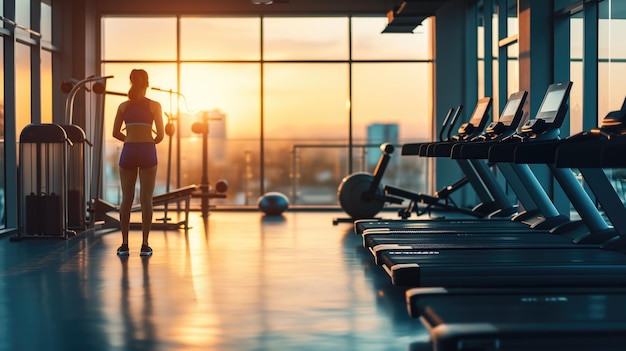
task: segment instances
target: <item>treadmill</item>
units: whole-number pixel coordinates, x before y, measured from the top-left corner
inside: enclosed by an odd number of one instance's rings
[[[603,168],[626,168],[626,158],[623,157],[626,150],[626,98],[621,110],[611,112],[603,119],[600,127],[584,133],[580,133],[564,140],[557,146],[553,167],[558,169],[565,168],[578,168],[586,184],[595,196],[599,205],[618,233],[626,233],[626,210],[623,200],[616,192]],[[626,239],[617,237],[607,243],[610,248],[621,249],[626,245]]]
[[[440,245],[422,249],[418,247],[390,249],[378,253],[378,262],[386,271],[395,285],[413,287],[438,286],[511,286],[544,285],[552,286],[599,285],[626,285],[626,255],[622,252],[597,244],[581,245],[581,242],[557,249],[548,245],[542,247],[539,238],[537,247],[517,247],[513,245],[507,248],[497,245],[493,248],[485,243],[482,250],[479,245],[469,246],[445,247],[443,236]],[[605,239],[603,243],[622,240],[614,232],[609,235],[597,235],[594,239]],[[539,234],[536,238],[549,236]],[[563,238],[567,241],[567,236],[554,236]],[[547,111],[540,109],[540,113]],[[491,150],[498,146],[494,145]]]
[[[406,299],[409,315],[420,319],[424,326],[430,331],[431,339],[425,350],[517,350],[521,349],[544,350],[622,350],[626,341],[626,287],[609,288],[601,286],[589,288],[537,288],[531,287],[510,289],[450,288],[414,288],[406,291]],[[625,209],[623,203],[606,203],[616,195],[613,189],[599,187],[597,183],[607,185],[607,182],[597,182],[598,179],[607,180],[602,167],[626,167],[626,160],[623,156],[626,146],[625,133],[626,103],[622,110],[609,113],[602,122],[602,126],[591,131],[577,134],[565,140],[557,149],[556,167],[578,168],[598,196],[602,206],[615,205],[616,209],[609,210],[607,215],[618,229],[624,227]],[[618,249],[624,247],[624,239],[609,244]],[[602,177],[585,171],[593,170],[601,171]]]
[[[506,224],[498,223],[504,226],[525,230],[530,226],[534,228],[549,230],[561,224],[569,222],[568,218],[559,214],[550,199],[529,169],[525,169],[519,166],[514,169],[507,164],[495,164],[501,171],[525,210],[509,220],[514,223]],[[469,142],[453,145],[451,149],[451,155],[444,155],[460,160],[472,160],[474,165],[484,165],[484,159],[488,159],[489,147],[515,134],[523,113],[522,109],[526,96],[526,92],[519,92],[510,95],[499,122],[493,123],[487,128],[486,133],[480,135]],[[421,230],[425,227],[429,227],[431,220],[416,219],[418,220],[392,221],[359,220],[355,222],[355,233],[360,234],[371,229],[386,233],[412,232],[416,229]],[[569,92],[569,85],[551,85],[546,96],[553,90],[568,90],[563,100],[564,102]],[[486,223],[479,218],[478,220],[446,221],[450,223],[458,222],[466,228],[470,222]],[[493,174],[488,170],[483,179],[493,179]],[[548,129],[556,128],[556,123],[549,123]],[[560,123],[564,117],[564,112],[558,119]],[[487,221],[488,225],[493,226],[491,222]],[[489,218],[494,220],[499,218]]]
[[[533,229],[519,222],[506,222],[520,226],[516,227],[510,225],[504,226],[502,221],[493,222],[489,220],[477,221],[460,220],[454,221],[431,221],[411,222],[410,226],[398,229],[367,229],[362,232],[364,247],[368,248],[373,255],[376,262],[380,264],[380,253],[391,250],[416,251],[446,248],[540,248],[599,247],[616,234],[603,222],[596,226],[595,220],[600,216],[594,208],[595,216],[584,215],[584,219],[590,220],[591,231],[579,222],[557,227],[551,231]],[[584,193],[578,184],[568,184],[572,187],[579,187],[579,192]],[[579,195],[575,190],[568,193]],[[544,191],[544,197],[548,199]]]
[[[515,132],[522,115],[522,109],[527,93],[522,91],[511,95],[505,109],[506,114],[503,114],[498,122],[492,122],[486,129],[484,133],[479,133],[479,129],[466,125],[480,124],[488,118],[487,112],[491,102],[490,98],[481,99],[475,108],[473,116],[462,130],[473,131],[472,135],[459,133],[455,138],[448,137],[443,143],[449,147],[460,140],[471,142],[490,140],[498,140]],[[369,229],[386,230],[404,230],[411,231],[411,228],[420,228],[429,227],[433,221],[439,222],[439,220],[432,219],[426,220],[422,219],[410,220],[383,220],[361,219],[354,222],[355,233],[360,234]],[[482,176],[481,183],[488,179],[494,188],[498,187],[491,173],[483,164],[476,163],[470,164],[469,160],[458,160],[464,169],[471,169],[467,172],[475,173],[480,170]],[[434,145],[434,142],[425,143],[407,144],[403,145],[403,155],[411,154],[410,150],[417,151],[417,146],[426,145]],[[482,219],[476,220],[463,218],[456,220],[444,219],[443,223],[456,223],[463,226],[471,222],[483,223]],[[494,217],[492,221],[503,219],[508,222],[510,218]],[[484,184],[479,188],[485,188]],[[520,226],[526,230],[526,226]],[[509,208],[509,205],[504,205]]]
[[[485,97],[479,100],[469,121],[460,126],[458,130],[458,134],[452,138],[452,140],[445,142],[433,142],[420,147],[420,156],[435,157],[440,154],[449,155],[452,146],[458,142],[468,141],[482,134],[487,124],[489,117],[489,112],[492,106],[492,97]]]
[[[502,190],[497,185],[494,181],[484,175],[490,171],[483,165],[474,165],[472,160],[457,160],[458,165],[466,176],[480,200],[480,204],[474,207],[471,212],[479,217],[494,216],[510,216],[515,212],[515,208],[510,204]],[[434,157],[435,153],[435,145],[452,145],[459,142],[465,142],[483,133],[485,127],[489,119],[489,113],[491,109],[492,101],[492,97],[484,97],[478,101],[468,122],[461,125],[458,130],[458,134],[450,137],[446,141],[404,144],[402,148],[402,155],[416,155]],[[430,154],[427,155],[427,150],[432,150]],[[394,191],[393,187],[387,187]]]
[[[403,219],[408,219],[414,210],[418,216],[428,212],[433,209],[438,209],[455,212],[475,217],[485,217],[494,211],[494,204],[488,196],[485,196],[488,202],[479,204],[471,209],[462,208],[456,205],[450,195],[470,182],[470,178],[466,175],[454,183],[438,190],[435,194],[435,196],[418,193],[386,184],[382,190],[389,195],[404,198],[410,200],[409,205],[405,208],[398,211],[399,216]],[[438,135],[439,142],[453,141],[456,136],[451,135],[459,115],[463,109],[463,105],[459,105],[456,109],[450,108],[444,119]],[[410,145],[418,151],[421,145],[432,143],[428,142],[416,143]],[[418,205],[425,205],[421,207]]]
[[[410,315],[419,319],[429,332],[431,341],[424,349],[435,351],[517,351],[522,350],[545,351],[587,351],[592,350],[613,351],[624,350],[626,340],[626,288],[534,288],[512,289],[479,289],[417,288],[406,291],[408,311]]]
[[[529,227],[521,224],[526,223],[532,228],[550,230],[561,233],[571,232],[572,239],[577,241],[592,240],[597,242],[596,237],[607,229],[607,225],[601,221],[593,205],[579,186],[572,183],[573,176],[568,177],[559,171],[555,171],[564,188],[569,191],[568,195],[579,212],[584,212],[584,217],[592,226],[591,231],[598,235],[592,239],[588,238],[588,231],[580,226],[581,222],[570,222],[568,217],[559,213],[527,165],[511,165],[513,156],[505,162],[494,163],[500,168],[525,209],[530,209],[512,218],[512,223],[505,224],[501,222],[496,223],[480,220],[468,220],[446,221],[442,224],[429,220],[393,221],[374,221],[360,220],[355,222],[355,232],[359,234],[385,234],[418,233],[436,228],[441,233],[449,226],[454,228],[461,226],[466,231],[475,231],[487,226],[486,231],[511,230],[525,231]],[[526,123],[526,125],[541,125],[541,133],[501,133],[502,137],[481,142],[457,144],[452,148],[452,157],[478,159],[487,157],[492,146],[516,147],[520,144],[514,143],[524,135],[532,135],[528,139],[533,143],[558,137],[558,131],[566,112],[566,101],[572,83],[550,84],[537,118]],[[513,94],[505,107],[502,120],[507,118],[507,111],[519,98]],[[604,240],[612,234],[607,232],[598,240]],[[537,154],[543,151],[537,150]]]
[[[445,116],[438,134],[438,138],[440,142],[448,141],[452,141],[454,136],[452,134],[455,125],[460,115],[463,110],[463,105],[459,105],[456,109],[454,108],[450,108]],[[418,153],[421,146],[429,144],[434,141],[425,141],[427,142],[422,142],[403,145],[403,153],[405,152],[405,148],[411,148],[415,150],[412,152]]]

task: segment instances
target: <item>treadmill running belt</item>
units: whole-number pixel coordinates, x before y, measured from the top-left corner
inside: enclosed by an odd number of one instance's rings
[[[407,292],[408,309],[413,316],[419,315],[423,324],[430,331],[432,349],[439,351],[484,350],[517,351],[521,350],[548,351],[558,350],[577,351],[599,350],[606,351],[623,350],[626,343],[626,293],[618,291],[614,292],[597,289],[591,292],[579,291],[536,291],[532,289],[521,289],[517,292],[471,294],[420,294],[420,288]]]
[[[602,244],[584,244],[578,243],[569,238],[557,235],[536,235],[532,234],[522,235],[511,235],[473,234],[457,233],[455,234],[437,234],[431,235],[427,234],[409,235],[404,234],[394,235],[364,235],[363,244],[373,255],[376,263],[381,264],[380,257],[383,252],[392,250],[399,251],[438,250],[451,249],[520,249],[543,248],[561,249],[582,248],[598,249]]]
[[[396,250],[386,251],[380,254],[381,264],[390,277],[394,285],[412,287],[431,287],[435,286],[448,287],[461,286],[465,287],[548,286],[584,286],[603,285],[607,286],[626,285],[626,255],[615,251],[583,248],[577,249],[517,249],[459,249],[408,251]]]

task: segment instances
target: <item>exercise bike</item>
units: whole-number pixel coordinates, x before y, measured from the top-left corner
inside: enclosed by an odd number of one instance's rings
[[[372,174],[365,172],[357,172],[344,177],[338,188],[338,198],[341,207],[351,218],[345,220],[373,218],[383,209],[386,204],[401,204],[409,200],[408,207],[399,209],[398,214],[402,219],[407,219],[414,210],[418,216],[426,213],[435,208],[446,210],[453,210],[471,215],[475,215],[473,210],[462,208],[456,205],[450,195],[470,182],[466,176],[458,181],[437,191],[434,196],[416,193],[400,188],[382,184],[382,179],[395,148],[391,143],[385,143],[380,146],[382,154]],[[451,108],[444,119],[439,135],[439,141],[451,141],[460,136],[452,136],[451,132],[464,106],[459,106],[456,110]],[[459,131],[469,130],[465,125]],[[338,223],[341,219],[334,219],[334,224]],[[421,209],[418,204],[426,204]],[[444,134],[447,129],[447,135],[444,139]]]

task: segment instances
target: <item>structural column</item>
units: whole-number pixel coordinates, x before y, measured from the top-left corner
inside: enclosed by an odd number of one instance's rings
[[[530,112],[530,119],[536,116],[548,86],[555,82],[554,37],[554,7],[553,0],[518,0],[519,37],[519,89],[528,91],[529,95],[526,103],[525,110]],[[570,204],[562,189],[558,186],[547,168],[543,165],[531,166],[531,168],[552,199],[556,207],[561,214],[568,215],[570,210]],[[563,62],[560,64],[569,64],[569,62]]]

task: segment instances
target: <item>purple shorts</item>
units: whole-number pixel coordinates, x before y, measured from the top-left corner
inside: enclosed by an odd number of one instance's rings
[[[119,166],[125,169],[150,168],[157,165],[157,161],[156,144],[149,142],[132,142],[128,143],[124,143],[119,162]]]

